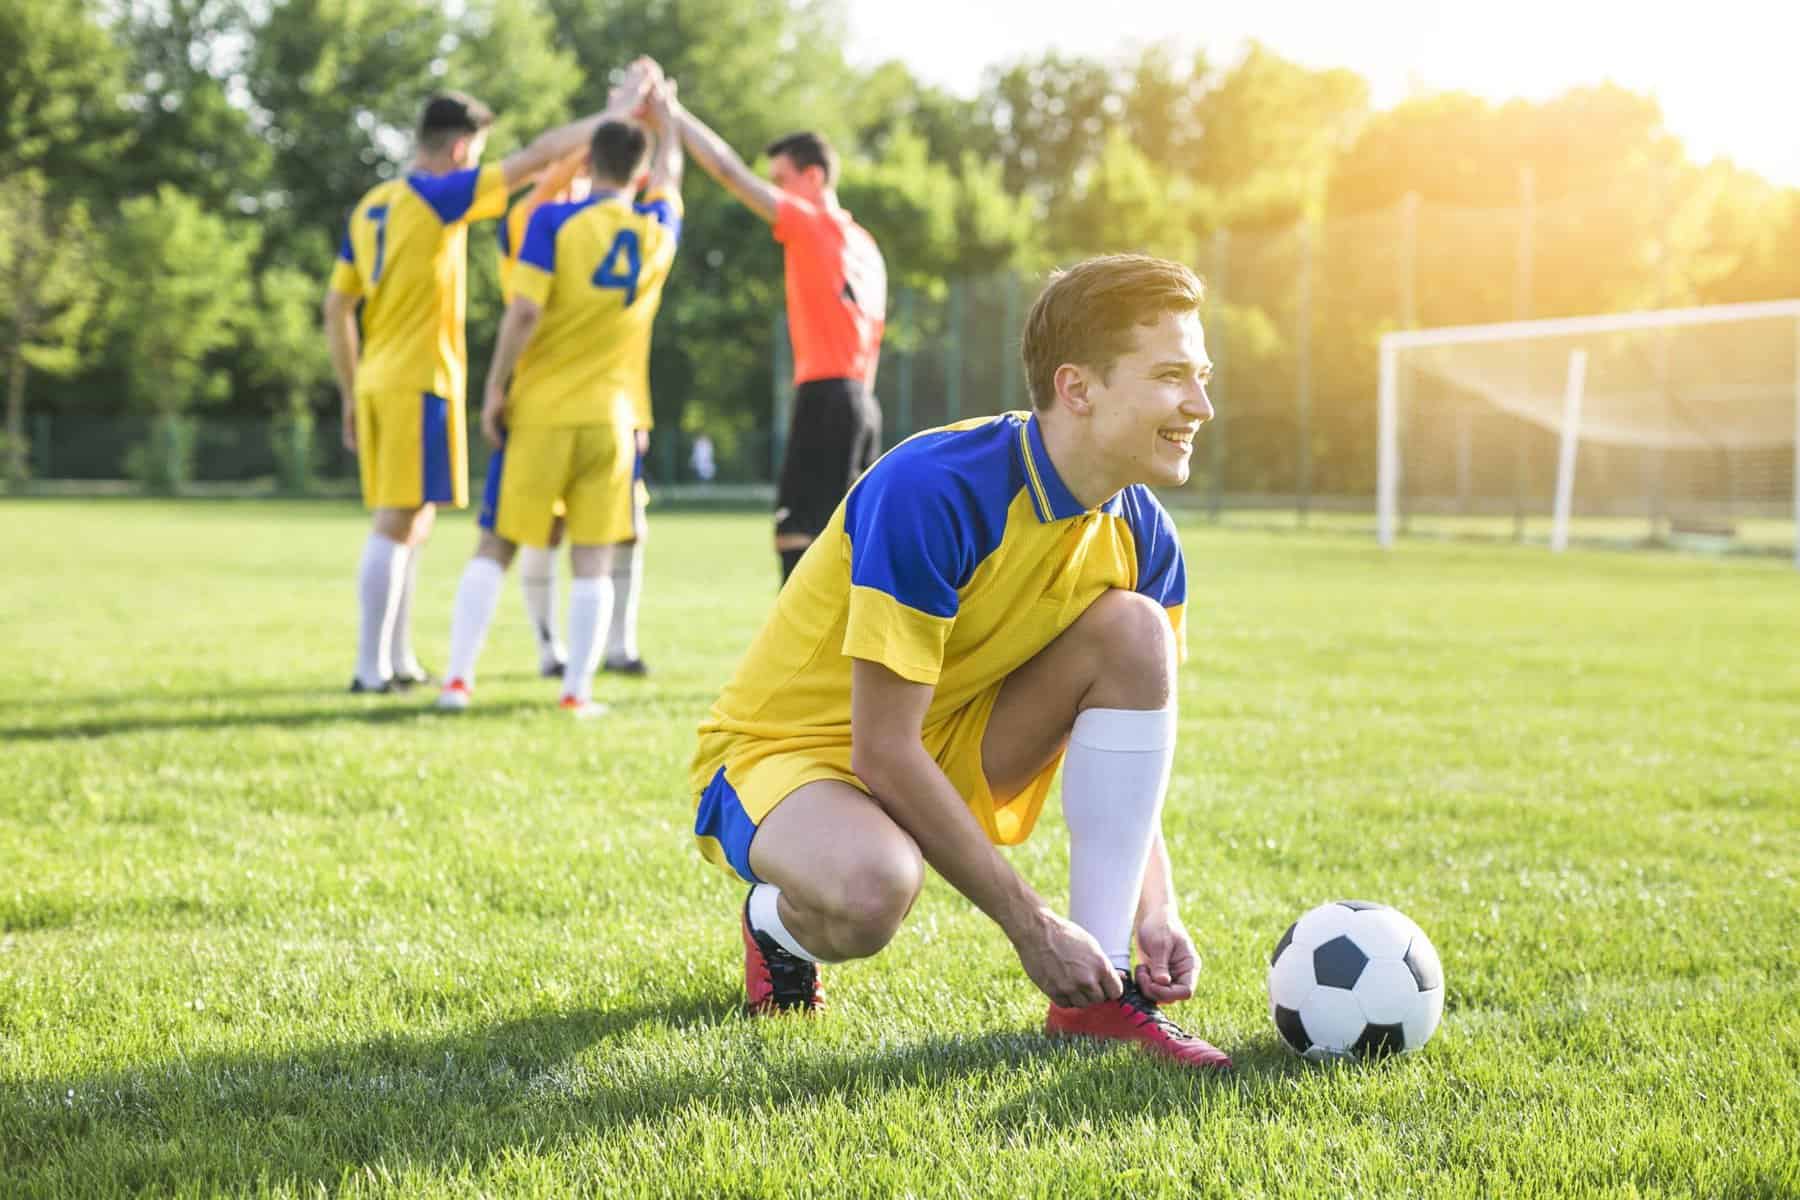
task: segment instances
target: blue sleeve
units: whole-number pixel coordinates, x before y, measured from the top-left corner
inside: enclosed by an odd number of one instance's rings
[[[562,223],[558,209],[554,206],[546,205],[537,209],[530,218],[518,258],[518,262],[525,263],[547,272],[554,271],[556,235]]]
[[[352,246],[349,232],[347,228],[341,241],[338,253],[339,261],[354,264],[354,258]]]
[[[658,223],[669,229],[672,238],[678,243],[682,226],[681,216],[674,211],[673,206],[665,199],[659,199],[644,203],[634,203],[634,210],[639,214],[653,216]]]
[[[433,209],[442,223],[447,225],[462,220],[473,205],[480,173],[478,167],[437,176],[417,174],[408,177],[408,183]]]
[[[930,462],[913,455],[890,456],[861,479],[846,499],[844,526],[851,548],[851,584],[881,591],[907,607],[935,617],[953,617],[959,608],[959,589],[966,584],[978,565],[967,522],[958,518],[954,494],[931,477]]]
[[[1153,599],[1167,609],[1186,603],[1185,565],[1173,519],[1145,488],[1134,486],[1129,493],[1131,508],[1129,518],[1137,550],[1138,578],[1135,590]]]

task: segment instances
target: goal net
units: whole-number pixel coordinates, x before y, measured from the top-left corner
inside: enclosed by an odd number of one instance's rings
[[[1399,534],[1508,537],[1562,548],[1572,541],[1689,546],[1728,552],[1779,552],[1800,558],[1800,301],[1775,302],[1423,330],[1386,335],[1381,341],[1378,413],[1378,534],[1385,547]]]

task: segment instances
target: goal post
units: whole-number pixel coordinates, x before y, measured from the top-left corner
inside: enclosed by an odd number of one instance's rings
[[[1573,541],[1692,546],[1723,552],[1783,553],[1800,569],[1800,300],[1778,301],[1393,332],[1380,339],[1376,495],[1378,540],[1387,548],[1402,534],[1509,537],[1561,548]]]

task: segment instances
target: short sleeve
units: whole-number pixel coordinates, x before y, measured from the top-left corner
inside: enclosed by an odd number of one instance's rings
[[[554,272],[556,236],[561,224],[552,208],[545,206],[533,213],[528,223],[518,255],[518,261],[546,272]]]
[[[951,495],[904,458],[877,465],[851,492],[845,503],[844,528],[849,545],[851,590],[843,649],[845,655],[880,663],[910,682],[936,684],[941,671],[944,650],[959,607],[959,591],[975,568],[965,522],[958,521]]]
[[[465,219],[471,221],[492,219],[505,215],[510,194],[506,181],[504,169],[498,163],[480,168],[473,199]]]
[[[512,299],[524,298],[530,300],[541,308],[547,304],[554,280],[554,275],[521,260],[512,269],[510,280]]]
[[[785,246],[790,244],[804,229],[817,213],[817,209],[807,202],[783,192],[778,196],[775,219],[772,228],[772,235],[775,241]]]
[[[1134,590],[1158,602],[1168,615],[1176,641],[1179,661],[1186,662],[1185,611],[1187,585],[1184,559],[1175,525],[1169,514],[1146,489],[1133,488],[1128,514],[1137,553],[1138,577]]]
[[[659,191],[648,195],[645,200],[634,204],[634,209],[638,214],[649,216],[668,231],[671,238],[678,242],[681,230],[683,210],[679,194]]]
[[[360,297],[363,293],[362,279],[355,263],[350,237],[346,230],[334,263],[329,285],[331,290],[352,297]]]

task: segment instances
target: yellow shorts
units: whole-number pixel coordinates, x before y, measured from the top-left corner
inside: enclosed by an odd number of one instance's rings
[[[849,768],[849,742],[778,743],[746,736],[716,733],[706,736],[689,785],[695,798],[694,834],[701,856],[747,882],[763,882],[750,870],[749,847],[759,825],[784,799],[803,785],[825,779],[839,780],[867,793],[867,788]],[[1063,760],[1060,752],[1017,794],[999,797],[992,791],[982,766],[981,743],[1004,679],[922,734],[925,746],[995,845],[1014,845],[1026,840],[1034,826]],[[726,741],[723,763],[706,751],[712,737]]]
[[[364,503],[367,508],[415,508],[427,503],[449,504],[460,508],[468,505],[468,474],[466,417],[461,407],[431,393],[369,393],[358,394],[355,407],[359,465]]]
[[[608,423],[577,426],[508,429],[505,444],[490,459],[479,525],[512,543],[540,547],[548,545],[552,524],[561,502],[567,539],[578,545],[605,545],[634,540],[639,532],[633,485],[636,457],[628,429],[621,432]]]

